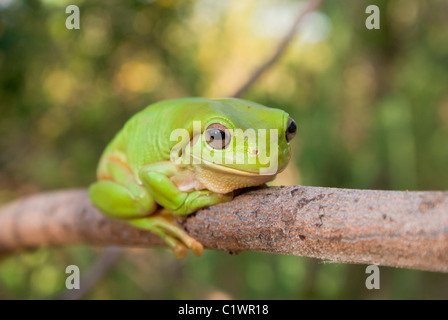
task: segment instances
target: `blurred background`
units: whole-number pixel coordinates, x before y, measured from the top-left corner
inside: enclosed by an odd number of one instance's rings
[[[110,0],[104,1],[58,0],[0,0],[0,204],[27,195],[48,190],[85,187],[95,180],[96,164],[103,149],[128,118],[147,105],[163,99],[190,96],[222,97],[232,95],[259,65],[270,56],[295,19],[305,3],[292,0],[195,0]],[[343,1],[329,0],[304,20],[299,33],[282,59],[241,97],[288,111],[299,125],[298,136],[293,141],[293,158],[289,167],[276,181],[277,185],[300,184],[314,186],[398,190],[448,190],[448,2],[435,0]],[[93,299],[202,299],[223,298],[246,299],[378,299],[448,298],[448,275],[381,267],[381,289],[369,291],[365,286],[365,266],[324,263],[313,259],[250,252],[234,255],[208,250],[200,259],[190,255],[181,262],[165,249],[130,249],[85,298]],[[64,291],[67,265],[76,264],[86,274],[102,249],[79,246],[17,255],[0,262],[0,299],[23,298],[54,298]],[[381,11],[381,30],[367,30],[365,8],[371,4],[377,4]],[[80,6],[81,30],[67,30],[65,7],[71,4]]]

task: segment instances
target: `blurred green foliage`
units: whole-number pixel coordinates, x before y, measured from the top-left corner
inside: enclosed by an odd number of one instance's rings
[[[69,0],[0,0],[0,203],[38,191],[86,186],[94,180],[97,161],[106,144],[130,116],[145,106],[158,100],[187,96],[221,97],[233,94],[257,66],[269,56],[294,19],[303,2],[290,0],[237,1],[123,0],[93,1]],[[414,190],[448,189],[448,19],[448,2],[441,0],[340,1],[327,0],[320,10],[305,19],[300,33],[282,59],[245,94],[244,98],[287,110],[299,124],[299,135],[294,141],[294,161],[276,183],[355,188]],[[415,271],[381,268],[381,291],[368,291],[365,287],[365,266],[323,264],[312,259],[257,253],[243,253],[235,256],[208,250],[200,260],[191,256],[181,262],[162,249],[140,250],[130,251],[86,298],[156,298],[160,299],[211,298],[299,299],[318,298],[448,298],[448,279],[446,275]],[[43,250],[10,258],[0,263],[0,298],[52,298],[64,290],[66,265],[77,264],[85,274],[100,250],[83,247],[54,250]],[[366,30],[365,7],[376,3],[381,9],[381,30]],[[81,14],[81,30],[65,29],[65,6],[78,4]]]

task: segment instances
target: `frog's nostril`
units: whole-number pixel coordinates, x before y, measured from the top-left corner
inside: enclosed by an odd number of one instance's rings
[[[286,138],[287,142],[291,141],[294,137],[296,133],[297,129],[297,127],[295,121],[291,118],[289,118],[288,121],[286,132]]]

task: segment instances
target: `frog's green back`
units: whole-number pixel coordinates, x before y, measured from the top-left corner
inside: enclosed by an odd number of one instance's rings
[[[191,109],[192,104],[203,103],[207,103],[211,100],[203,98],[182,98],[184,99],[167,100],[155,103],[147,107],[130,118],[109,144],[103,153],[98,170],[100,172],[106,169],[103,167],[104,161],[111,153],[117,156],[126,163],[135,171],[142,166],[146,164],[169,159],[170,145],[169,137],[173,129],[176,129],[176,117],[183,117],[184,113]]]

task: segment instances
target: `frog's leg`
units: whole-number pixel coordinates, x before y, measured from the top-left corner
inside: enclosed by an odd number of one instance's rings
[[[156,211],[157,205],[154,200],[145,189],[137,185],[132,188],[130,188],[114,181],[103,180],[96,182],[89,187],[89,196],[92,203],[106,215],[111,218],[127,220],[147,216]]]
[[[171,220],[163,215],[153,198],[145,187],[136,183],[129,169],[124,165],[116,161],[112,161],[108,164],[110,176],[105,177],[101,177],[109,180],[101,180],[91,185],[89,189],[89,196],[93,204],[107,216],[113,218],[123,220],[135,226],[152,231],[162,237],[165,241],[174,251],[177,257],[182,258],[187,254],[187,247],[192,249],[195,255],[201,256],[203,249],[201,244],[188,235]]]
[[[140,178],[155,200],[159,204],[172,213],[183,215],[192,213],[204,207],[231,200],[234,196],[231,194],[220,194],[207,190],[196,190],[189,192],[184,192],[180,191],[172,179],[183,170],[180,167],[168,161],[163,161],[144,166],[140,171]]]
[[[93,204],[98,208],[106,215],[112,218],[121,219],[129,219],[147,216],[154,212],[157,208],[157,204],[145,188],[137,183],[133,173],[125,161],[115,154],[110,154],[104,161],[104,170],[99,171],[99,181],[91,185],[89,189],[89,196]]]
[[[182,256],[185,254],[176,239],[180,240],[198,256],[202,255],[203,249],[203,245],[191,237],[182,229],[176,225],[172,213],[177,214],[189,214],[201,208],[222,202],[231,200],[234,195],[224,195],[215,193],[208,190],[200,190],[189,192],[181,192],[170,178],[177,176],[185,177],[181,174],[182,169],[176,165],[168,161],[164,161],[144,166],[141,170],[139,175],[144,185],[156,202],[166,209],[151,217],[131,220],[131,224],[141,228],[148,229],[156,228],[156,232],[174,249],[177,256]]]

